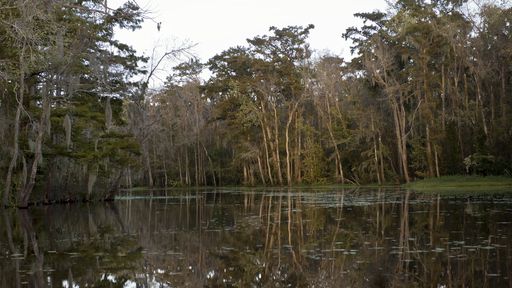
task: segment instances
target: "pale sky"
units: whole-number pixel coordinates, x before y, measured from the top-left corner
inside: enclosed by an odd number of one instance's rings
[[[197,44],[192,51],[201,61],[205,61],[217,54],[231,47],[240,45],[245,47],[247,38],[267,34],[270,26],[275,26],[279,28],[291,25],[306,26],[313,23],[316,27],[310,32],[309,42],[312,48],[318,51],[328,50],[332,53],[347,58],[350,54],[350,44],[344,41],[341,36],[347,27],[360,25],[361,21],[352,15],[358,12],[370,12],[376,10],[385,10],[386,6],[385,0],[359,0],[355,1],[343,0],[317,0],[313,1],[293,0],[136,0],[140,6],[152,12],[150,15],[155,21],[146,20],[141,31],[119,31],[116,37],[122,41],[133,46],[140,53],[150,56],[154,46],[161,54],[167,48],[186,42]],[[108,5],[112,7],[118,7],[124,0],[109,0]],[[156,22],[161,22],[161,28],[158,32]]]

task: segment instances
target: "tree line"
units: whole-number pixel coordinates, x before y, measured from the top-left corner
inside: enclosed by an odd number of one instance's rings
[[[43,1],[24,6],[23,1],[3,0],[0,15],[1,42],[0,47],[0,142],[3,205],[25,206],[30,202],[111,197],[120,186],[285,185],[327,183],[399,183],[421,178],[464,173],[510,175],[512,170],[511,128],[512,66],[512,7],[490,2],[481,5],[458,0],[399,0],[389,4],[387,11],[355,14],[364,24],[339,32],[352,43],[353,60],[346,60],[337,55],[312,52],[307,39],[314,26],[270,27],[268,34],[247,39],[247,43],[221,52],[204,63],[193,57],[170,70],[164,87],[154,93],[147,88],[154,69],[143,69],[149,58],[141,57],[129,46],[113,39],[114,27],[138,29],[145,15],[133,1],[113,10],[103,1]],[[211,75],[206,81],[201,76],[206,69]],[[143,75],[145,80],[133,81],[136,75]]]
[[[141,91],[142,85],[131,81],[134,76],[145,72],[140,65],[148,59],[136,55],[131,47],[113,38],[115,28],[138,29],[143,20],[143,11],[133,2],[127,2],[118,9],[109,8],[106,1],[66,1],[62,0],[42,1],[24,1],[2,0],[0,6],[0,139],[0,164],[3,206],[16,205],[24,208],[31,202],[63,200],[90,199],[96,186],[101,187],[101,197],[107,197],[125,168],[135,162],[139,151],[139,146],[127,127],[126,109],[128,102],[136,102],[137,91]]]

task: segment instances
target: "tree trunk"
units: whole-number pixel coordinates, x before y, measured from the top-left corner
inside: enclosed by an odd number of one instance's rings
[[[181,153],[179,153],[178,158],[178,164],[179,172],[180,184],[183,185],[184,183],[183,177],[182,166]]]
[[[441,93],[442,109],[441,120],[442,126],[442,128],[443,134],[446,130],[446,93],[445,74],[445,70],[444,65],[442,65],[441,74]]]
[[[204,150],[204,151],[209,163],[212,175],[212,178],[214,187],[218,186],[217,185],[217,183],[214,168],[213,162],[210,156],[209,155],[207,148],[206,149],[205,145],[201,144]],[[205,177],[205,185],[206,183],[206,175]],[[259,161],[259,158],[258,159]]]
[[[269,180],[271,185],[274,185],[274,183],[270,161],[271,163],[269,152],[269,145],[270,145],[267,137],[266,130],[268,130],[268,128],[266,125],[266,120],[265,122],[263,118],[264,116],[264,111],[263,111],[261,116],[260,117],[260,123],[262,131],[264,149],[265,153],[265,162]]]
[[[506,89],[506,75],[505,68],[503,65],[501,68],[501,91],[500,100],[501,114],[502,126],[507,120],[507,108]]]
[[[328,130],[331,141],[333,146],[335,150],[336,158],[336,165],[337,165],[336,169],[339,173],[339,175],[341,183],[345,183],[344,177],[344,173],[342,164],[341,159],[341,154],[334,136],[333,129],[331,111],[329,100],[330,99],[326,99],[327,115],[328,118],[327,125]],[[337,174],[336,177],[338,176]]]
[[[131,189],[133,187],[132,180],[131,169],[129,166],[127,169],[128,173],[127,171],[127,182],[128,182],[127,184],[129,189]]]
[[[400,112],[401,120],[400,130],[401,134],[402,156],[402,163],[404,172],[405,182],[409,184],[410,180],[408,168],[408,164],[407,145],[406,122],[406,115],[403,100],[401,100],[400,103],[400,108],[401,114]]]
[[[286,168],[287,184],[290,186],[292,184],[292,180],[291,163],[290,164],[291,159],[290,155],[289,138],[289,123],[292,121],[288,120],[285,130],[285,140],[286,160]]]
[[[432,147],[430,133],[429,125],[426,125],[426,147],[427,161],[428,167],[429,177],[433,177],[434,175],[434,166],[432,152]]]
[[[25,45],[23,44],[20,52],[19,61],[20,69],[19,82],[20,80],[19,86],[16,99],[18,103],[15,117],[14,126],[14,132],[13,151],[11,160],[8,169],[2,203],[5,208],[9,203],[9,197],[11,193],[12,179],[13,170],[16,165],[17,159],[19,152],[19,135],[20,127],[21,113],[23,109],[24,94],[25,86],[25,72],[24,59]]]
[[[97,179],[98,169],[99,168],[97,164],[92,164],[93,167],[89,167],[88,173],[87,188],[87,195],[85,200],[88,201],[92,200],[91,199],[91,196],[94,189],[94,185],[95,185]]]
[[[49,119],[50,107],[50,98],[49,93],[43,93],[43,109],[40,120],[35,146],[35,152],[33,161],[28,180],[26,184],[20,192],[20,196],[18,200],[18,207],[28,207],[28,202],[31,194],[35,185],[35,181],[38,168],[38,166],[42,158],[42,146],[46,130],[47,120]]]
[[[296,102],[293,107],[288,113],[288,117],[285,129],[285,138],[286,160],[286,167],[287,183],[288,185],[292,185],[292,173],[291,162],[290,147],[289,132],[291,124],[293,120],[293,116],[298,107],[299,103],[300,102]]]
[[[276,106],[275,108],[275,104],[273,107],[274,115],[274,123],[275,143],[275,164],[278,176],[278,182],[281,186],[283,183],[280,155],[279,146],[279,121]]]
[[[383,147],[381,135],[379,130],[378,134],[379,150],[380,169],[381,180],[384,184],[385,180],[386,182],[385,177],[384,169],[383,152]]]
[[[248,168],[249,166],[248,172],[249,170],[249,177],[250,185],[253,186],[255,184],[254,173],[253,165],[249,165]]]
[[[259,154],[257,158],[259,171],[260,173],[260,177],[263,185],[266,185],[265,175],[263,170],[262,163],[260,155]]]
[[[464,74],[464,78],[463,76],[464,82],[464,107],[466,112],[468,112],[469,108],[469,97],[468,88],[467,77],[465,73]],[[478,106],[478,101],[477,104]]]
[[[248,175],[247,166],[245,163],[243,166],[243,184],[246,185],[248,184]]]
[[[461,162],[465,157],[465,153],[464,144],[462,136],[462,130],[461,115],[462,113],[460,109],[454,109],[455,111],[454,116],[456,117],[457,123],[457,135],[461,159],[460,157]],[[458,80],[457,76],[454,80],[455,92],[456,96],[455,98],[457,103],[460,104],[459,100],[462,100],[461,97],[458,84]],[[455,105],[455,107],[456,107],[461,105]]]
[[[297,179],[298,183],[302,183],[302,161],[301,157],[302,153],[302,138],[299,126],[299,124],[296,125],[297,141],[297,151],[296,158],[297,156],[296,171]]]
[[[392,104],[394,113],[393,113],[395,125],[395,132],[397,143],[398,153],[402,176],[407,183],[411,182],[410,181],[408,170],[407,151],[406,147],[407,141],[406,142],[405,123],[405,110],[401,99],[398,100],[400,101],[392,100]]]
[[[436,173],[436,177],[439,178],[440,176],[439,163],[438,156],[437,145],[434,145],[434,149],[435,163]]]
[[[199,167],[198,151],[197,147],[198,146],[194,147],[194,162],[195,180],[195,186],[199,186],[199,173],[200,173],[199,169],[198,165]]]
[[[374,156],[375,170],[379,186],[380,185],[382,185],[382,180],[381,180],[379,164],[378,155],[377,142],[375,130],[373,115],[371,113],[371,127],[373,143]]]
[[[402,143],[401,139],[400,126],[400,121],[399,121],[397,108],[395,103],[392,103],[395,105],[392,107],[393,111],[393,115],[395,130],[395,134],[397,147],[397,151],[400,176],[403,178],[404,174],[402,162],[402,147],[401,143]]]
[[[167,158],[164,151],[164,159],[162,160],[163,164],[164,176],[164,186],[167,190],[168,186],[168,175],[166,165],[166,160]]]
[[[15,118],[14,137],[14,147],[12,157],[10,162],[6,179],[4,192],[2,202],[3,207],[8,206],[9,202],[9,197],[11,193],[11,186],[13,170],[16,165],[17,159],[19,152],[19,131],[22,106],[22,96],[20,96]]]
[[[476,102],[480,104],[481,105],[477,105],[477,112],[480,112],[481,119],[484,131],[486,138],[487,141],[489,141],[489,135],[486,118],[484,111],[483,102],[482,100],[480,82],[477,76],[475,76],[475,79],[477,91],[477,97]]]
[[[189,153],[187,148],[185,148],[185,181],[188,186],[192,185],[191,184],[190,168],[189,161]]]
[[[148,178],[148,182],[149,188],[153,188],[154,184],[153,180],[151,164],[150,160],[150,156],[147,145],[149,145],[147,142],[143,144],[143,151],[144,163],[146,167],[146,170]]]

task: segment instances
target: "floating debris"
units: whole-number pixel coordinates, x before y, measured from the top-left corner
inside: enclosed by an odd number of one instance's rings
[[[490,250],[497,249],[495,247],[491,246],[482,246],[484,247],[480,247],[480,249],[485,250]]]

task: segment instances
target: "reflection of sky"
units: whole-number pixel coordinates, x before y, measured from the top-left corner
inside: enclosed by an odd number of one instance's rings
[[[79,286],[73,283],[70,286],[70,281],[66,280],[63,280],[62,283],[62,287],[65,288],[78,288]]]
[[[146,282],[150,285],[147,287],[172,287],[168,285],[167,284],[158,282],[155,277],[148,276],[148,282]],[[70,286],[70,280],[63,280],[62,283],[62,287],[65,288],[79,288],[80,286],[73,282]],[[117,281],[115,275],[107,274],[103,274],[101,279],[106,279],[112,283],[117,283]],[[129,280],[128,280],[124,283],[123,287],[128,288],[135,288],[137,287],[137,283],[133,281]],[[161,269],[158,269],[158,270],[154,272],[161,274],[165,273],[165,271]],[[138,274],[139,278],[141,278],[145,279],[146,275],[142,274]]]

